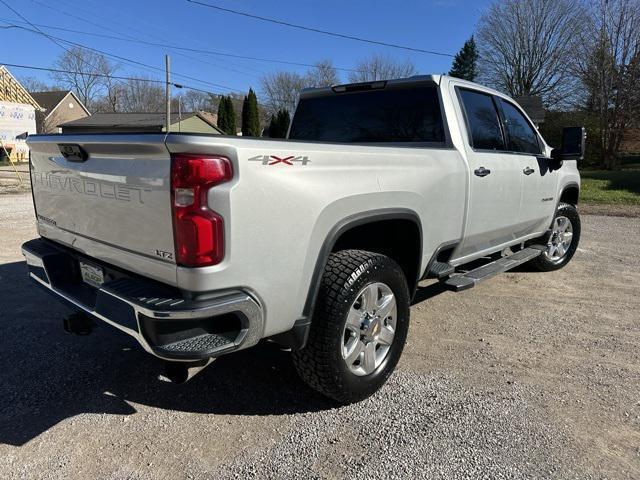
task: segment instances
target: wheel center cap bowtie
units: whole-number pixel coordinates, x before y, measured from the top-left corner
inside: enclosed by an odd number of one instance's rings
[[[364,337],[367,342],[372,341],[379,333],[381,329],[381,321],[379,317],[367,317],[363,323]]]

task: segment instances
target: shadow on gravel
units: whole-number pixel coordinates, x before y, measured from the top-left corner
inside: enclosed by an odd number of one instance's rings
[[[447,291],[448,291],[443,285],[443,284],[437,281],[433,283],[422,287],[418,287],[414,296],[411,303],[413,305],[415,305],[438,295]]]
[[[163,367],[161,362],[140,349],[130,337],[106,325],[100,325],[87,337],[73,336],[63,332],[61,318],[70,312],[28,279],[24,261],[0,265],[0,397],[2,401],[0,412],[0,442],[13,445],[22,445],[64,419],[83,413],[132,414],[137,412],[131,402],[169,410],[226,415],[278,415],[322,410],[335,407],[303,384],[296,375],[287,352],[280,351],[274,344],[262,344],[251,349],[220,358],[186,384],[180,385],[163,382],[157,379]]]

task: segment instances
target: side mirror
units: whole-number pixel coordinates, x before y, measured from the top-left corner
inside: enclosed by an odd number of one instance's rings
[[[564,127],[562,135],[562,147],[553,149],[551,155],[554,159],[559,161],[568,160],[581,160],[584,158],[586,138],[586,129],[583,127]]]

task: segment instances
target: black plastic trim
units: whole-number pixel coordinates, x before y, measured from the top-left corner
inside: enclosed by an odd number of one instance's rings
[[[314,271],[303,311],[302,318],[310,318],[314,308],[324,268],[331,252],[338,238],[347,231],[352,228],[377,221],[406,219],[414,222],[419,230],[420,236],[419,243],[420,247],[419,258],[420,262],[422,257],[423,232],[419,215],[413,210],[402,208],[389,208],[358,213],[344,219],[334,226],[328,234],[320,250]],[[418,265],[418,275],[415,281],[416,286],[420,278],[420,270]]]
[[[580,189],[580,185],[576,182],[570,182],[563,186],[563,187],[558,197],[558,199],[556,203],[556,211],[558,207],[560,202],[563,195],[568,189],[572,188],[576,188],[578,191],[578,201],[576,201],[576,205],[578,204],[579,200]]]
[[[311,319],[308,317],[304,317],[295,321],[293,328],[285,332],[269,337],[269,339],[277,343],[285,348],[289,348],[293,350],[300,350],[305,346],[308,338],[311,324]]]
[[[420,279],[421,280],[428,278],[428,274],[430,269],[433,264],[437,259],[438,255],[443,251],[449,249],[454,249],[461,242],[461,238],[456,240],[444,242],[437,247],[431,257]]]

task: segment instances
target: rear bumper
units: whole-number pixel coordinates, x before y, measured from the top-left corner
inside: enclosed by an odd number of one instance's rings
[[[248,292],[240,290],[217,292],[196,296],[134,275],[101,263],[45,239],[36,239],[23,244],[22,250],[27,262],[30,277],[55,296],[92,317],[103,321],[134,337],[147,352],[167,360],[189,361],[214,357],[254,345],[261,339],[263,331],[263,308]],[[88,285],[81,280],[78,263],[82,259],[105,269],[105,282],[99,288]]]

